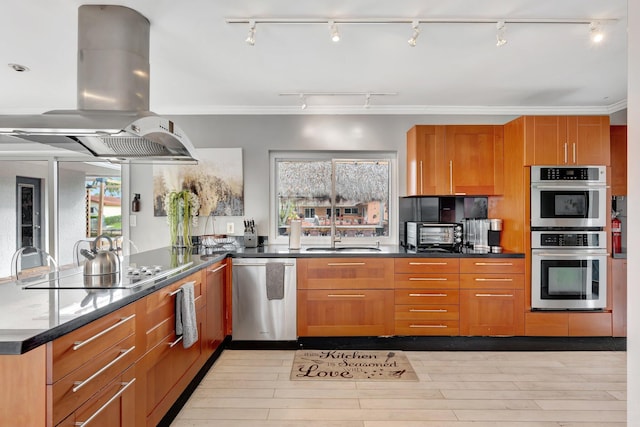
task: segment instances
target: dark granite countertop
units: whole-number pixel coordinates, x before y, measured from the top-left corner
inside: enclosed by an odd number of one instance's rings
[[[25,289],[14,282],[0,285],[0,354],[22,354],[66,334],[116,310],[134,302],[174,282],[227,257],[262,257],[266,258],[291,257],[299,258],[328,257],[473,257],[499,258],[510,257],[522,258],[525,254],[519,253],[485,254],[461,254],[421,252],[413,252],[399,246],[380,246],[380,251],[370,252],[327,252],[307,251],[304,247],[299,250],[289,250],[286,245],[271,245],[266,247],[250,248],[241,248],[231,251],[206,253],[175,251],[170,248],[163,248],[132,255],[123,259],[123,266],[160,265],[169,268],[186,267],[163,278],[148,281],[142,284],[128,283],[124,287],[102,289],[84,288],[80,285],[77,289],[68,289],[82,282],[82,268],[66,270],[59,280],[61,289]]]

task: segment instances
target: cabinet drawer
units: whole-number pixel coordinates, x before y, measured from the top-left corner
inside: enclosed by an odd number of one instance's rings
[[[393,260],[389,258],[317,258],[313,259],[299,259],[297,265],[297,275],[298,289],[372,289],[391,288],[393,280]]]
[[[202,274],[199,272],[188,276],[180,281],[163,288],[144,298],[144,309],[145,315],[143,319],[147,327],[151,327],[161,322],[174,313],[175,309],[175,296],[174,292],[183,285],[188,282],[194,282],[194,296],[196,300],[196,307],[204,302],[198,300],[201,295],[203,290],[202,285]]]
[[[459,290],[443,289],[431,289],[422,291],[418,290],[404,289],[395,289],[395,304],[423,304],[454,305],[459,303]]]
[[[119,343],[94,357],[86,363],[63,378],[52,386],[52,404],[54,425],[69,415],[92,396],[135,362],[135,337],[131,335]]]
[[[72,427],[85,424],[92,427],[135,427],[135,397],[136,379],[134,376],[134,368],[130,368],[116,378],[97,394],[65,419],[56,427]]]
[[[88,324],[77,330],[61,337],[50,343],[51,349],[47,356],[51,358],[52,368],[48,374],[48,383],[52,384],[82,365],[88,362],[104,351],[125,338],[135,333],[135,305],[131,304],[125,307]]]
[[[459,305],[395,305],[395,320],[459,320]]]
[[[494,289],[524,289],[524,274],[475,274],[460,274],[460,288],[469,289],[491,288]]]
[[[459,274],[444,273],[440,274],[419,274],[394,274],[394,287],[398,289],[440,289],[444,288],[449,289],[459,289]]]
[[[431,321],[411,320],[395,320],[395,335],[402,335],[441,336],[452,336],[459,335],[459,322],[456,320],[435,320]]]
[[[395,273],[453,273],[457,274],[459,271],[459,258],[394,258],[394,268]]]
[[[524,274],[525,270],[525,263],[524,258],[462,258],[460,261],[460,273],[507,273]]]

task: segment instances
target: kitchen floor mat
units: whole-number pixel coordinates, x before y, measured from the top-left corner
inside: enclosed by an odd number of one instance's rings
[[[418,377],[406,356],[400,351],[339,350],[297,350],[294,359],[290,376],[290,380],[340,380],[373,381],[418,381]]]

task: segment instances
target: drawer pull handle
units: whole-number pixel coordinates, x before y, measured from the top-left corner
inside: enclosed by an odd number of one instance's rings
[[[221,265],[216,268],[212,270],[208,270],[208,272],[213,273],[217,272],[221,270],[227,266],[227,264],[223,264]]]
[[[136,379],[134,377],[131,381],[127,382],[121,382],[122,388],[113,396],[102,406],[93,414],[87,419],[83,422],[75,422],[75,425],[78,426],[83,427],[87,425],[92,421],[105,409],[112,403],[116,400],[134,383]]]
[[[511,282],[514,280],[511,278],[475,278],[475,281],[482,282]]]
[[[170,343],[169,342],[169,347],[172,348],[180,342],[183,338],[183,336],[179,336],[176,340]]]
[[[337,297],[356,298],[364,298],[365,296],[365,294],[329,294],[326,296],[331,297]]]
[[[332,263],[327,263],[328,266],[357,266],[366,265],[366,263],[364,262],[334,262]]]
[[[408,279],[410,280],[408,281],[446,281],[449,279],[445,278],[422,278],[412,277]]]
[[[418,265],[416,266],[425,265],[448,265],[448,262],[409,262],[409,265]]]
[[[513,295],[511,294],[475,294],[476,297],[513,297]]]
[[[72,390],[73,394],[79,390],[91,381],[108,369],[117,363],[135,349],[135,346],[133,346],[126,350],[120,350],[121,354],[109,363],[97,371],[89,377],[83,381],[79,382],[74,382],[75,386]]]
[[[175,290],[167,294],[168,297],[173,296],[177,294],[183,290],[183,289],[184,288],[180,287]],[[194,281],[190,281],[192,282],[187,282],[184,284],[188,283],[191,283],[195,285],[196,282]]]
[[[75,351],[79,349],[89,343],[95,340],[132,319],[137,315],[133,314],[122,319],[118,322],[110,327],[91,337],[86,340],[82,341],[78,341],[74,343],[73,351]]]
[[[409,296],[412,297],[447,297],[448,295],[449,294],[439,293],[430,294],[418,293],[410,293]]]
[[[509,262],[475,262],[475,265],[478,266],[513,266],[513,263]]]
[[[448,310],[444,309],[410,309],[409,312],[430,312],[428,313],[434,312],[441,313],[448,312]]]
[[[412,324],[408,327],[413,328],[447,328],[447,326],[445,325],[418,325]]]

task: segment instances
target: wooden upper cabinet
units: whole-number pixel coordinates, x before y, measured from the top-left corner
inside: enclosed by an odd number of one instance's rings
[[[407,195],[411,196],[420,195],[429,195],[440,194],[440,188],[444,183],[439,183],[442,174],[441,170],[444,163],[444,126],[421,125],[412,127],[407,133]]]
[[[503,190],[503,126],[486,125],[446,126],[445,137],[445,158],[448,174],[446,194],[459,195],[494,195],[501,194]]]
[[[618,195],[627,195],[627,126],[610,126],[610,152],[611,174],[611,194],[615,196]]]
[[[407,195],[493,195],[503,193],[503,127],[491,125],[431,126],[418,125],[409,130],[407,134]]]
[[[609,116],[526,116],[525,121],[525,165],[609,165],[610,161],[609,144]]]

